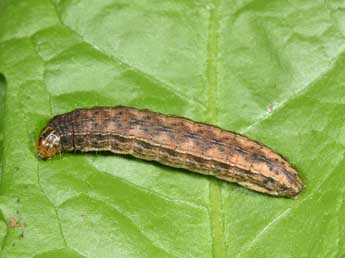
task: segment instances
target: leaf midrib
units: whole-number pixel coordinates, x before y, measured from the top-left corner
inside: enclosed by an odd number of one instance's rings
[[[207,50],[207,77],[208,99],[206,115],[206,120],[213,124],[217,124],[218,120],[217,108],[218,70],[218,22],[218,16],[219,0],[213,0],[209,15],[208,41]],[[211,232],[213,257],[221,258],[225,258],[224,235],[224,225],[222,213],[222,195],[219,181],[211,180],[209,184],[209,212]]]

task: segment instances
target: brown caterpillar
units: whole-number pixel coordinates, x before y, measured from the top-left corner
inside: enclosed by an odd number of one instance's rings
[[[116,107],[96,107],[88,109],[78,109],[71,112],[55,116],[42,131],[36,146],[38,154],[42,159],[48,159],[63,152],[79,151],[83,152],[94,151],[108,151],[119,154],[128,154],[146,160],[154,160],[169,166],[185,169],[207,175],[212,175],[223,180],[236,183],[253,190],[273,195],[280,196],[294,197],[302,191],[303,185],[295,169],[284,158],[267,147],[242,135],[210,125],[193,121],[182,117],[169,116],[146,110],[141,110],[128,107],[118,106]]]

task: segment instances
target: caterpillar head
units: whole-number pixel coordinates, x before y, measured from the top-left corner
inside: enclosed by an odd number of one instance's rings
[[[36,144],[36,149],[38,154],[40,158],[45,159],[49,159],[60,153],[61,153],[61,145],[60,136],[57,131],[53,128],[49,126],[47,126],[47,127],[43,129]]]

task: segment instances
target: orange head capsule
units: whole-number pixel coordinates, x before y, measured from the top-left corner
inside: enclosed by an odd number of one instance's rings
[[[49,159],[53,157],[61,152],[61,147],[60,136],[56,131],[54,128],[48,126],[48,127],[44,128],[41,133],[39,138],[36,144],[36,149],[38,154],[40,158],[45,159]]]

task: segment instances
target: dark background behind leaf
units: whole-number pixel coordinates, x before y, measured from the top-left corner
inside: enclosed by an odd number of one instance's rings
[[[3,121],[2,166],[0,206],[1,257],[266,257],[339,257],[345,254],[344,164],[345,42],[345,5],[344,1],[163,1],[50,1],[31,0],[27,1],[0,1],[0,71],[7,80],[1,80],[0,97],[0,114]],[[150,109],[165,113],[185,116],[246,134],[279,151],[297,167],[306,185],[305,190],[297,200],[270,197],[210,178],[126,157],[97,154],[67,154],[47,162],[37,160],[34,144],[40,130],[51,116],[80,107],[118,104]],[[7,223],[14,218],[17,224],[12,228]]]

